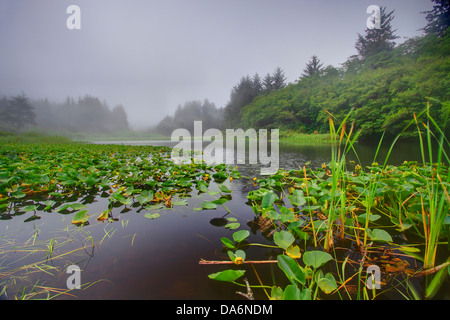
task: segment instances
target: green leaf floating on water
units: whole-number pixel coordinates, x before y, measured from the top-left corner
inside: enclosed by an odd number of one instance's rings
[[[296,245],[290,245],[286,250],[286,254],[292,258],[300,258],[301,256],[300,248]]]
[[[160,214],[158,213],[147,213],[143,216],[149,219],[155,219],[160,217]]]
[[[283,231],[285,230],[278,232],[276,232],[274,233],[273,238],[276,245],[285,250],[293,243],[295,239],[293,235],[288,231]]]
[[[38,206],[36,205],[29,205],[25,207],[22,210],[26,212],[35,211],[36,211]]]
[[[198,181],[197,184],[197,188],[199,191],[204,193],[208,192],[208,184],[206,182],[202,181]]]
[[[71,204],[66,204],[62,206],[62,207],[57,210],[57,212],[62,212],[60,211],[68,210],[70,208],[75,211],[81,210],[82,209],[86,209],[87,207],[86,205],[78,203],[73,203]]]
[[[232,238],[233,236],[234,241],[239,242],[243,241],[244,240],[248,237],[250,236],[250,232],[247,230],[241,230],[233,233]]]
[[[336,281],[334,277],[331,273],[327,273],[325,276],[325,277],[320,278],[318,282],[318,286],[326,293],[329,294],[338,288],[337,287]]]
[[[233,230],[238,228],[240,227],[240,223],[236,222],[232,223],[230,223],[226,225],[225,224],[225,228]]]
[[[280,268],[285,274],[290,281],[293,282],[294,280],[304,285],[306,283],[306,279],[305,274],[294,259],[286,255],[278,255],[277,258],[278,265]]]
[[[83,204],[77,203],[72,203],[74,204],[70,204],[70,207],[74,210],[76,211],[79,210],[87,208],[87,206]]]
[[[110,209],[109,211],[109,209],[104,211],[99,215],[100,216],[96,219],[99,221],[103,221],[109,218]]]
[[[217,208],[217,204],[214,203],[209,201],[205,201],[201,203],[202,208],[205,209],[215,209]]]
[[[240,227],[240,223],[236,221],[238,220],[237,219],[233,217],[228,218],[226,219],[231,223],[226,224],[225,227],[225,228],[233,230],[238,228]]]
[[[136,196],[136,200],[142,205],[144,205],[148,203],[153,200],[154,195],[155,194],[151,191],[144,190],[140,195]]]
[[[368,229],[367,232],[368,235],[372,241],[391,242],[393,242],[392,237],[386,231],[379,229],[374,229],[372,230]]]
[[[226,185],[220,184],[222,185],[219,185],[220,190],[225,193],[230,193],[232,192]]]
[[[369,221],[372,222],[373,222],[381,218],[381,216],[376,214],[370,214],[369,217]],[[365,223],[366,221],[366,214],[360,214],[357,218],[360,223]]]
[[[229,269],[227,270],[226,270],[208,275],[209,278],[215,280],[229,282],[233,282],[244,275],[246,271],[244,270],[233,270]]]
[[[293,206],[298,206],[296,207],[303,206],[306,202],[306,200],[304,196],[302,191],[297,189],[294,189],[291,195],[288,195],[288,198],[290,202]]]
[[[272,207],[275,201],[279,199],[277,195],[273,192],[271,191],[266,194],[265,195],[262,200],[262,204],[261,202],[263,208],[267,208]]]
[[[223,244],[228,248],[233,249],[235,248],[234,242],[231,240],[225,237],[223,237],[220,239]]]
[[[72,224],[83,224],[87,221],[89,217],[88,210],[83,210],[78,212],[74,215],[74,216],[72,220]]]
[[[320,267],[329,261],[333,259],[333,257],[329,254],[325,252],[316,250],[312,250],[314,251],[308,251],[304,253],[303,257],[303,261],[305,265],[310,266],[314,268],[318,268]]]
[[[283,295],[284,300],[300,300],[301,291],[300,290],[296,285],[287,285],[284,291],[284,297]]]

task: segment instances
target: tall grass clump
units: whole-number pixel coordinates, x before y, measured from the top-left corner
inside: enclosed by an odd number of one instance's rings
[[[415,115],[415,121],[417,128],[419,137],[421,154],[423,163],[426,163],[425,154],[427,150],[431,170],[430,174],[431,178],[427,179],[426,189],[420,195],[422,206],[422,213],[423,234],[425,241],[424,269],[434,267],[438,242],[442,231],[444,230],[444,222],[449,212],[450,199],[448,187],[450,184],[450,171],[447,172],[446,176],[441,176],[442,170],[443,160],[450,164],[448,155],[445,151],[450,145],[448,140],[439,126],[429,112],[430,105],[428,103],[427,110],[427,122],[420,125]],[[433,162],[432,139],[438,143],[438,149],[436,163]],[[424,139],[423,134],[428,144],[424,145]],[[432,127],[436,130],[436,134],[432,131]],[[423,133],[420,126],[425,128]],[[429,205],[425,206],[426,202]]]
[[[336,130],[331,114],[329,118],[330,136],[332,141],[336,142],[332,144],[331,151],[331,158],[330,167],[332,175],[330,197],[330,203],[328,211],[328,226],[326,234],[324,247],[328,251],[333,244],[333,227],[337,220],[340,220],[340,237],[343,238],[344,236],[345,218],[347,209],[346,184],[345,176],[346,160],[346,155],[351,150],[359,135],[360,131],[353,134],[353,123],[350,129],[348,135],[346,131],[347,125],[347,120],[350,115],[350,112]]]

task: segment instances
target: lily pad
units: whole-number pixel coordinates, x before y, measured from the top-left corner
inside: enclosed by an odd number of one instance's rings
[[[293,284],[286,286],[285,290],[284,291],[284,300],[300,300],[301,290],[295,285],[291,285]]]
[[[83,210],[78,212],[77,212],[74,216],[72,220],[72,224],[82,224],[86,223],[89,217],[88,210]]]
[[[225,237],[223,237],[220,239],[223,244],[228,248],[232,249],[236,248],[236,247],[233,241]]]
[[[367,233],[368,235],[372,241],[387,242],[393,242],[392,238],[385,230],[377,229],[369,230],[368,228]]]
[[[244,270],[235,270],[229,269],[227,270],[226,270],[208,275],[209,278],[215,280],[229,282],[233,282],[244,275],[246,271]]]
[[[205,201],[201,203],[201,207],[204,209],[215,209],[217,208],[217,204],[214,203],[209,201]]]
[[[278,255],[277,257],[278,265],[280,268],[285,274],[290,281],[294,280],[304,285],[306,281],[305,273],[302,270],[294,259],[288,256],[284,255]]]
[[[338,288],[337,287],[336,281],[334,277],[331,273],[327,273],[325,276],[325,277],[320,278],[318,282],[318,286],[327,294],[329,294]]]
[[[103,210],[102,215],[101,213],[97,219],[99,221],[103,221],[107,219],[108,219],[110,211],[109,209],[104,211]]]
[[[232,236],[233,236],[234,241],[239,242],[243,241],[244,240],[248,237],[249,237],[250,233],[248,230],[242,230],[234,232]]]
[[[329,261],[333,259],[331,255],[326,252],[315,250],[311,251],[308,251],[304,253],[303,257],[303,261],[306,265],[314,268],[318,268],[320,267]]]
[[[293,206],[298,206],[296,207],[303,206],[306,202],[306,200],[304,196],[302,191],[297,189],[292,190],[292,194],[288,195],[288,198],[290,202]]]
[[[269,192],[263,197],[262,202],[261,204],[263,208],[267,208],[272,207],[274,202],[278,199],[278,197],[273,191]]]
[[[279,232],[275,232],[273,236],[275,244],[281,248],[283,248],[285,251],[295,240],[294,236],[288,231],[283,230]]]
[[[160,214],[158,213],[147,213],[143,216],[149,219],[155,219],[160,217]]]
[[[225,185],[221,184],[220,186],[219,184],[219,188],[222,192],[227,193],[231,193],[232,191]]]
[[[292,258],[300,258],[301,256],[300,248],[296,245],[290,245],[286,250],[286,254]]]
[[[136,200],[142,205],[144,205],[152,201],[155,194],[151,191],[144,190],[140,195],[136,196]]]

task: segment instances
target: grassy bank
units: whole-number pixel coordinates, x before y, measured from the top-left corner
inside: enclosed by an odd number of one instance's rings
[[[327,143],[331,143],[332,141],[330,134],[313,134],[301,133],[293,131],[281,131],[279,137],[280,143],[289,144],[304,144]]]
[[[0,144],[35,144],[40,143],[51,144],[72,143],[73,141],[69,138],[64,136],[54,135],[44,135],[39,133],[31,132],[15,134],[15,133],[3,131],[0,131]]]
[[[170,140],[170,138],[159,134],[146,132],[132,131],[119,131],[121,132],[107,133],[77,133],[76,138],[77,140],[88,141],[136,141],[143,140],[141,141],[154,140]]]

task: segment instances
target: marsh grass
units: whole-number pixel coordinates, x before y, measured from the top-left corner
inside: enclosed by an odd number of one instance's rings
[[[315,143],[327,144],[331,143],[335,141],[331,135],[327,133],[325,134],[320,134],[318,133],[314,134],[300,133],[293,131],[281,131],[279,137],[280,143],[285,144],[317,144]]]
[[[330,113],[329,122],[331,140],[336,141],[331,148],[331,159],[330,163],[331,171],[331,179],[330,202],[328,212],[328,226],[324,246],[326,251],[329,251],[333,244],[333,232],[334,226],[339,216],[340,224],[340,238],[343,239],[344,235],[345,221],[347,209],[347,202],[346,181],[343,175],[346,168],[346,156],[350,150],[351,150],[359,135],[360,131],[353,135],[353,124],[351,127],[348,134],[346,131],[347,127],[347,120],[350,114],[343,120],[337,130],[335,128],[334,122]]]
[[[70,138],[64,136],[54,135],[45,135],[40,133],[34,132],[20,133],[16,134],[14,133],[1,131],[0,134],[0,144],[35,144],[39,143],[52,144],[61,144],[74,143]]]
[[[64,297],[69,298],[76,298],[78,291],[73,289],[68,289],[64,284],[60,287],[54,286],[60,281],[64,282],[67,277],[65,272],[68,266],[72,264],[82,265],[86,263],[93,255],[96,244],[91,233],[84,228],[66,229],[52,232],[57,234],[45,240],[38,239],[44,237],[37,228],[28,238],[21,242],[14,238],[14,234],[7,236],[2,236],[0,248],[0,285],[2,294],[6,299],[23,300],[37,299],[46,300]],[[100,279],[92,282],[82,282],[81,287],[82,291],[104,280]]]

